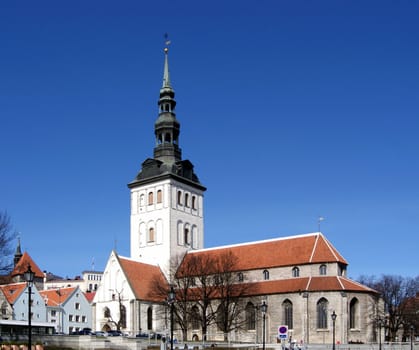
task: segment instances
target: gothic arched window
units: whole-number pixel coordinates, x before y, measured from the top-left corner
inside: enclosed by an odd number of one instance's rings
[[[293,329],[293,305],[291,301],[287,299],[283,302],[282,306],[283,310],[283,316],[284,324],[288,326],[288,329]]]
[[[326,275],[327,273],[327,266],[325,264],[321,264],[323,265],[320,265],[319,270],[319,274],[322,275]]]
[[[268,270],[264,270],[263,272],[263,276],[264,280],[269,280],[269,271]]]
[[[299,277],[299,275],[300,271],[298,267],[294,267],[292,270],[292,277]]]
[[[328,302],[325,298],[321,298],[317,303],[317,328],[320,329],[327,329],[328,311]]]
[[[349,323],[350,329],[354,329],[359,328],[358,322],[358,318],[359,302],[357,298],[353,298],[350,303],[349,312]]]
[[[147,328],[148,330],[152,330],[153,326],[153,316],[152,307],[150,306],[147,310]]]
[[[256,314],[254,305],[250,302],[248,302],[245,309],[245,321],[246,329],[249,330],[255,330],[256,328]]]

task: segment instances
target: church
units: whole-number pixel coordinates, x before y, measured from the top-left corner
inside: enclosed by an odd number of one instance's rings
[[[364,343],[377,341],[377,333],[373,321],[381,304],[377,292],[347,277],[347,261],[322,233],[318,232],[220,247],[204,248],[204,193],[206,189],[197,176],[191,161],[183,159],[179,143],[180,125],[175,113],[175,93],[170,80],[168,57],[168,48],[164,49],[163,81],[158,100],[158,115],[154,125],[155,142],[153,156],[144,161],[140,171],[128,185],[130,192],[130,257],[124,257],[112,250],[105,268],[102,280],[93,301],[92,328],[96,331],[117,329],[130,335],[145,333],[169,334],[170,322],[167,294],[171,286],[175,286],[176,297],[174,303],[180,306],[184,300],[180,298],[179,280],[186,277],[192,284],[186,289],[188,317],[180,318],[178,311],[173,322],[174,338],[181,340],[234,341],[260,343],[264,339],[267,343],[290,342],[320,344],[360,342]],[[204,288],[202,276],[216,276],[215,262],[226,256],[234,257],[227,276],[234,276],[233,285],[238,297],[237,286],[244,286],[234,305],[237,311],[228,328],[221,326],[222,295],[219,278],[211,278],[217,289],[207,309],[201,309],[200,298],[190,293]],[[202,311],[212,317],[203,328],[202,322]],[[156,293],[159,286],[167,292]]]

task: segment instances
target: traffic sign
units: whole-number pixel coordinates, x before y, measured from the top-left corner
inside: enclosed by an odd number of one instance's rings
[[[287,339],[288,337],[288,326],[286,325],[282,325],[278,327],[278,338],[281,339]]]

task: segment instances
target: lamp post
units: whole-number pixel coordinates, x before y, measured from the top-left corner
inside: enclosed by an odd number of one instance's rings
[[[379,340],[379,350],[383,349],[382,348],[381,335],[381,331],[383,324],[383,320],[380,318],[377,320],[379,332],[378,336]]]
[[[262,319],[262,332],[263,346],[263,350],[265,350],[265,334],[266,314],[268,305],[267,304],[265,300],[264,299],[261,305]]]
[[[175,293],[173,285],[172,285],[168,294],[168,303],[170,306],[170,349],[173,350],[173,335],[174,319],[174,307],[175,297]]]
[[[28,289],[28,349],[31,350],[32,342],[32,335],[31,314],[31,293],[34,277],[34,273],[31,269],[31,267],[29,263],[26,272],[24,272],[24,278],[27,283]]]
[[[414,331],[414,327],[412,324],[410,327],[410,350],[413,350],[413,345]]]
[[[335,323],[337,315],[336,315],[335,311],[333,311],[332,315],[331,315],[333,327],[333,342],[332,349],[335,350]]]

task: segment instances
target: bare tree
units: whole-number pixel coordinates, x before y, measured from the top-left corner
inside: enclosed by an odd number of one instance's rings
[[[217,310],[217,326],[224,334],[224,340],[228,341],[228,335],[231,331],[242,328],[245,321],[243,315],[245,311],[245,306],[243,302],[243,298],[255,292],[255,288],[253,284],[245,283],[243,275],[239,278],[238,267],[238,258],[230,251],[226,251],[219,255],[216,262],[216,272],[214,276],[214,280],[216,287],[217,295],[219,304]]]
[[[383,315],[378,315],[379,318],[385,318],[384,328],[388,331],[386,335],[387,340],[391,341],[395,341],[399,330],[407,323],[412,312],[417,314],[418,310],[411,310],[411,301],[416,297],[419,292],[419,277],[414,278],[391,275],[384,275],[379,278],[372,276],[360,276],[360,282],[376,290],[380,293],[384,303]],[[412,305],[417,307],[417,303]]]
[[[0,274],[6,274],[10,272],[13,266],[13,263],[11,257],[13,250],[11,247],[12,240],[16,237],[16,233],[13,229],[10,219],[10,217],[6,211],[0,211]]]

